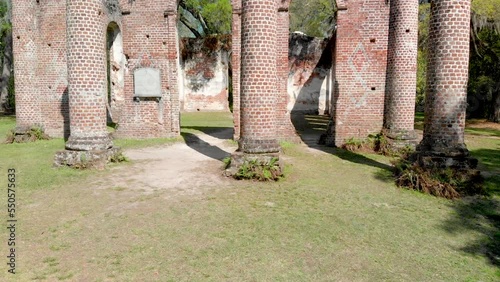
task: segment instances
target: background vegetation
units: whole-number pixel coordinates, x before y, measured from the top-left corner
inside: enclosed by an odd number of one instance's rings
[[[467,118],[486,118],[491,121],[500,122],[500,7],[500,0],[472,0],[471,31],[471,42],[470,67],[468,89],[468,99]],[[418,108],[422,109],[423,102],[425,97],[427,44],[429,23],[430,9],[429,1],[421,0],[419,22],[419,47],[417,93],[417,98]]]
[[[12,44],[11,12],[11,0],[0,0],[0,67],[0,114],[13,112],[15,107],[14,94],[13,63]]]

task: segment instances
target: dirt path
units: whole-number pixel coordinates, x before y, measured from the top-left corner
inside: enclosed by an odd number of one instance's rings
[[[208,134],[201,132],[195,134],[185,133],[186,143],[176,143],[172,145],[125,150],[124,154],[130,159],[131,164],[113,168],[112,173],[105,179],[98,179],[90,183],[90,186],[99,189],[118,189],[125,188],[130,191],[138,191],[148,194],[156,192],[164,192],[166,198],[174,197],[179,194],[186,195],[203,193],[202,189],[229,185],[231,181],[222,175],[222,159],[230,155],[237,147],[228,141],[232,135],[232,129],[228,128]]]

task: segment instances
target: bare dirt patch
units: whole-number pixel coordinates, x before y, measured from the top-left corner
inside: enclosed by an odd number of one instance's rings
[[[151,194],[157,192],[164,192],[165,198],[172,198],[179,194],[183,195],[200,194],[203,189],[228,185],[233,182],[222,175],[222,159],[230,155],[237,148],[225,140],[232,135],[231,129],[225,129],[212,136],[202,132],[185,136],[187,143],[176,143],[171,145],[127,150],[124,153],[132,164],[113,168],[112,173],[105,179],[100,179],[90,183],[90,186],[97,190],[125,187],[129,190],[136,191],[146,194]]]

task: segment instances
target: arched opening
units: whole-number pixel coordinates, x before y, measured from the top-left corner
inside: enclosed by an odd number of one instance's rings
[[[108,25],[107,32],[106,46],[107,66],[107,101],[106,105],[107,109],[107,120],[108,126],[115,128],[120,118],[120,106],[124,100],[124,81],[126,58],[123,52],[123,41],[120,29],[117,23],[112,22]]]

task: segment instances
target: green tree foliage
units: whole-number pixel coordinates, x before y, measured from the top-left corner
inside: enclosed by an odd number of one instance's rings
[[[470,67],[468,89],[468,117],[481,118],[485,117],[492,121],[500,122],[500,0],[473,0],[471,4],[472,15],[471,16],[471,25],[472,29],[471,38],[471,44]],[[430,10],[430,6],[429,1],[422,0],[420,5],[419,28],[419,50],[417,84],[417,103],[421,104],[425,96],[425,89],[426,79],[428,34]]]
[[[310,36],[319,37],[330,37],[335,27],[335,18],[336,4],[335,0],[310,0],[306,1],[292,1],[290,7],[290,31],[300,31]]]
[[[500,0],[473,0],[471,4],[473,26],[478,29],[481,29],[485,27],[495,28],[500,32]]]
[[[472,5],[472,15],[471,19],[473,34],[471,38],[471,46],[472,50],[470,60],[470,67],[468,91],[469,110],[471,117],[487,117],[490,121],[500,122],[500,0],[473,0]]]
[[[473,40],[476,47],[476,51],[471,52],[469,80],[468,87],[469,116],[480,118],[485,117],[492,121],[498,122],[500,118],[500,99],[499,95],[500,87],[500,35],[488,27],[479,31]]]
[[[179,22],[192,33],[196,37],[219,34],[227,34],[231,33],[231,20],[232,16],[231,12],[232,10],[230,0],[181,0],[179,3]]]
[[[419,30],[418,35],[419,39],[418,48],[417,88],[417,96],[416,102],[420,109],[423,107],[424,101],[426,84],[427,56],[427,50],[429,31],[430,4],[421,4],[419,7]]]
[[[13,57],[12,54],[12,39],[11,16],[11,0],[0,0],[0,54],[1,58],[0,60],[1,64],[0,73],[0,112],[4,113],[14,111],[14,82],[12,72]]]
[[[179,3],[179,30],[182,37],[201,37],[218,34],[227,34],[231,33],[231,4],[229,0],[181,0]],[[335,26],[335,18],[336,4],[335,0],[309,0],[305,1],[292,1],[290,8],[290,27],[291,31],[301,31],[311,36],[320,37],[329,37],[332,33]]]

